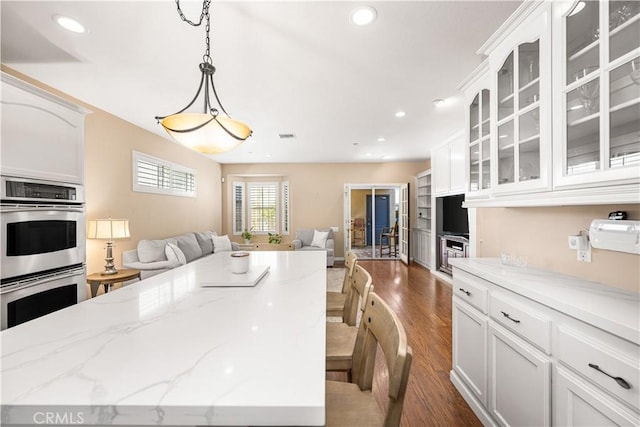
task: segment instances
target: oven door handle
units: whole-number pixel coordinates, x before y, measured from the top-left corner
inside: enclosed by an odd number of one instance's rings
[[[39,285],[56,280],[77,276],[85,273],[85,267],[84,266],[61,272],[51,273],[51,274],[34,277],[26,280],[3,286],[0,290],[0,294],[17,291],[26,288]]]
[[[11,205],[9,206],[3,205],[0,211],[4,213],[21,212],[44,212],[48,211],[59,212],[67,212],[84,213],[84,207],[69,205],[39,205],[35,206],[31,205]]]

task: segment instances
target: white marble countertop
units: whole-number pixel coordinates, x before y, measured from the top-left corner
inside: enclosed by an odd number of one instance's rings
[[[326,254],[311,252],[251,252],[251,264],[270,265],[270,271],[255,287],[241,288],[203,287],[199,285],[218,263],[228,262],[229,253],[214,254],[159,275],[0,332],[1,353],[0,366],[2,424],[42,424],[45,417],[65,418],[64,424],[135,425],[324,425]]]
[[[640,294],[606,285],[540,269],[505,265],[497,258],[456,258],[448,260],[454,267],[475,275],[497,285],[511,290],[561,312],[621,337],[636,344],[640,344]]]

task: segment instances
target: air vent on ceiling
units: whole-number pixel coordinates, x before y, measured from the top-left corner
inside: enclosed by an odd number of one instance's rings
[[[279,133],[280,140],[281,139],[295,139],[296,137],[294,133]]]

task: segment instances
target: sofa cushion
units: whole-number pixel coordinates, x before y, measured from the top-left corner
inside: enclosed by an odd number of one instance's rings
[[[179,248],[176,244],[168,242],[166,246],[165,251],[166,256],[168,260],[176,265],[183,265],[187,263],[186,258],[183,252]]]
[[[212,237],[213,236],[212,232],[196,232],[194,233],[198,243],[201,248],[203,256],[208,254],[213,253],[214,249]]]
[[[214,246],[214,253],[217,253],[227,251],[232,251],[232,245],[228,236],[226,235],[222,235],[224,236],[213,236],[212,238]]]
[[[150,262],[167,261],[165,253],[166,240],[140,240],[137,246],[138,254],[138,259],[142,262]]]
[[[327,239],[329,232],[325,232],[317,230],[314,230],[313,238],[311,243],[310,246],[312,246],[320,248],[325,248]]]
[[[187,262],[190,262],[201,257],[202,257],[203,253],[201,248],[197,241],[194,233],[188,233],[172,238],[172,240],[175,240],[179,249],[184,253]]]

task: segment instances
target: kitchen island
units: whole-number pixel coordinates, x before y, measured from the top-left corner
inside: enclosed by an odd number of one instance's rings
[[[2,425],[21,424],[42,424],[49,420],[62,424],[113,425],[324,425],[326,255],[322,252],[251,252],[251,266],[269,265],[269,272],[253,287],[202,287],[229,262],[229,253],[214,254],[115,291],[0,332],[1,355],[0,363]]]

